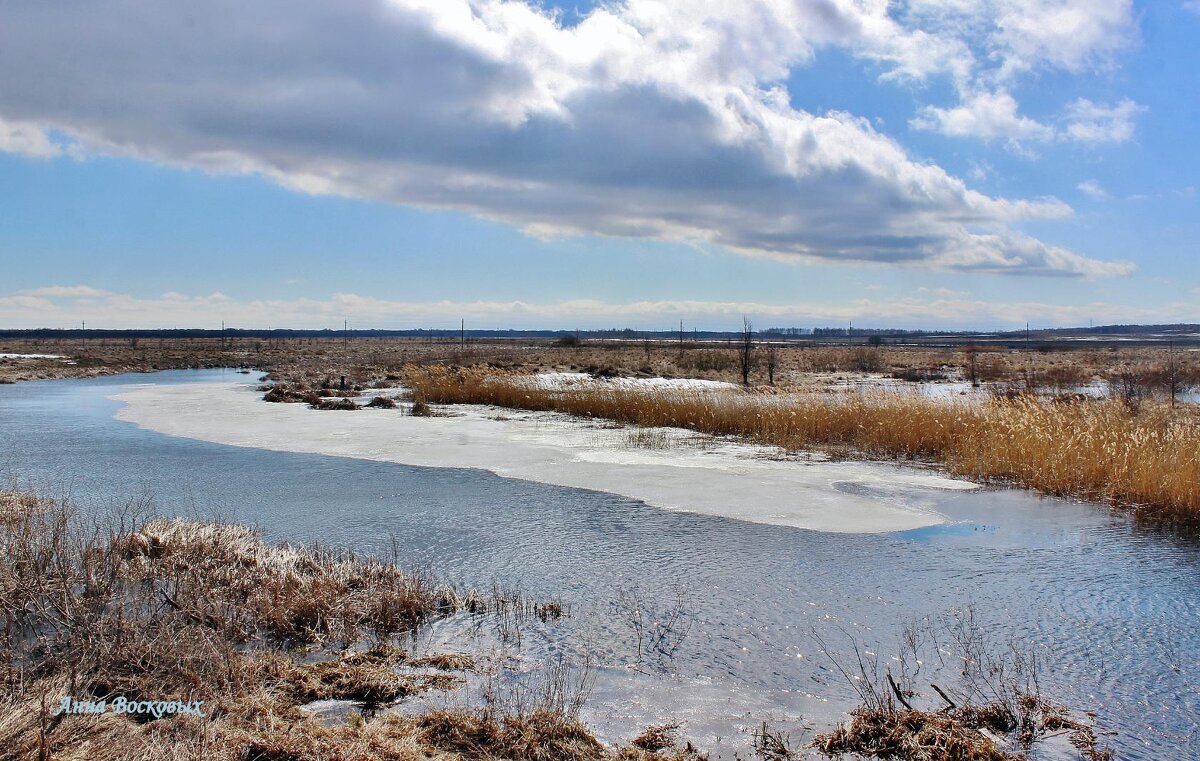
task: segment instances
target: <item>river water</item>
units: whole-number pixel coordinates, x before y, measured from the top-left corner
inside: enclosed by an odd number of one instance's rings
[[[256,523],[272,539],[319,542],[366,553],[388,553],[397,546],[406,564],[425,567],[466,586],[499,584],[566,601],[574,614],[563,623],[533,627],[522,647],[529,653],[578,652],[583,641],[597,657],[596,687],[583,717],[606,737],[627,736],[637,724],[680,718],[687,734],[709,748],[744,748],[750,728],[769,718],[803,736],[802,725],[827,726],[855,704],[855,692],[819,643],[843,666],[856,662],[852,642],[894,668],[904,625],[925,619],[961,621],[968,610],[991,644],[1037,654],[1042,692],[1075,708],[1093,710],[1120,758],[1200,758],[1200,547],[1193,541],[1139,528],[1102,507],[996,489],[946,495],[936,509],[953,520],[948,525],[894,534],[832,534],[661,510],[617,496],[501,478],[483,471],[413,467],[351,459],[240,448],[164,436],[112,418],[120,403],[107,398],[133,383],[187,383],[246,378],[231,371],[177,371],[158,374],[0,385],[0,477],[96,509],[134,499],[151,499],[159,511]],[[638,655],[635,619],[647,630],[676,616],[669,636],[673,655],[652,651],[645,635]]]

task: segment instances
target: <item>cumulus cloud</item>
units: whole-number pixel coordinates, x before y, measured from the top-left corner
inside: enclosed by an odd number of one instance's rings
[[[1147,109],[1128,98],[1112,106],[1100,104],[1084,99],[1079,99],[1067,105],[1062,119],[1063,125],[1057,128],[1018,114],[1018,102],[1006,91],[976,93],[966,98],[961,105],[950,108],[927,106],[909,123],[913,128],[936,131],[951,137],[1002,138],[1019,151],[1026,142],[1046,142],[1054,140],[1068,140],[1086,143],[1122,143],[1132,138],[1135,130],[1134,117]]]
[[[924,27],[893,16],[883,0],[761,0],[757,2],[634,0],[597,9],[572,28],[521,0],[369,0],[348,4],[317,0],[208,0],[183,4],[133,0],[99,0],[62,7],[36,0],[11,0],[0,5],[0,112],[6,123],[58,129],[80,148],[223,172],[257,172],[295,189],[459,210],[515,224],[537,235],[588,234],[713,242],[739,252],[809,260],[864,261],[995,272],[1108,275],[1128,273],[1132,265],[1095,261],[1015,232],[1011,223],[1070,213],[1060,201],[995,199],[974,191],[938,166],[912,159],[897,143],[849,113],[814,114],[793,107],[779,81],[823,46],[839,46],[882,65],[889,77],[919,79],[941,74],[966,83],[979,65],[971,32],[940,21]],[[1013,20],[1020,7],[1049,20],[1076,20],[1076,0],[984,2],[982,16],[1003,21],[1000,36],[984,44],[1010,60],[1071,67],[1106,49],[1105,23],[1076,25],[1078,54],[1036,42],[1040,33]],[[1115,24],[1126,2],[1093,0],[1086,5]]]
[[[398,301],[342,292],[325,298],[237,300],[221,294],[197,295],[170,293],[151,298],[111,292],[98,300],[61,297],[42,298],[19,294],[0,296],[0,324],[8,328],[77,327],[83,319],[91,327],[106,329],[169,327],[216,328],[224,321],[228,326],[242,328],[340,329],[345,318],[355,328],[403,329],[426,328],[457,329],[461,318],[472,328],[512,328],[523,329],[602,328],[669,329],[681,320],[704,329],[737,329],[747,314],[761,327],[841,325],[852,319],[855,324],[915,328],[992,328],[1022,325],[1027,321],[1044,326],[1076,326],[1093,319],[1101,323],[1181,322],[1192,318],[1195,309],[1191,302],[1140,307],[1104,302],[1070,305],[1029,302],[987,302],[964,292],[946,289],[920,289],[914,296],[903,298],[864,298],[830,304],[817,302],[777,304],[743,301],[668,300],[617,303],[586,299],[539,303],[520,301]]]
[[[1027,117],[1017,115],[1018,105],[1015,99],[1007,92],[1000,91],[992,93],[979,93],[967,98],[961,106],[945,109],[927,105],[911,123],[914,128],[937,131],[949,136],[958,137],[968,136],[989,139],[1001,138],[1017,142],[1026,140],[1043,141],[1053,139],[1054,129]]]
[[[0,152],[12,153],[37,158],[49,158],[61,154],[61,149],[50,138],[45,129],[36,125],[27,123],[7,121],[0,117]]]
[[[1081,98],[1070,104],[1067,110],[1068,125],[1065,133],[1074,139],[1087,142],[1108,142],[1117,143],[1124,142],[1132,138],[1134,133],[1134,117],[1147,109],[1131,100],[1126,99],[1113,106],[1098,104],[1086,99]]]
[[[1022,73],[1042,69],[1059,69],[1073,72],[1110,66],[1115,55],[1136,42],[1133,0],[907,0],[908,16],[924,27],[965,41],[975,54],[974,63],[993,82],[1007,81]]]
[[[1116,56],[1137,42],[1137,29],[1132,0],[909,0],[907,16],[937,35],[959,39],[970,52],[969,76],[959,80],[959,104],[948,108],[924,107],[911,125],[957,137],[1004,138],[1015,148],[1028,141],[1073,140],[1084,142],[1121,142],[1133,135],[1132,116],[1142,108],[1127,100],[1114,107],[1095,106],[1102,110],[1090,119],[1077,113],[1079,102],[1066,106],[1062,125],[1041,122],[1018,114],[1018,104],[1009,92],[1022,75],[1049,69],[1076,73],[1113,68]]]
[[[1112,197],[1096,180],[1086,180],[1078,184],[1077,189],[1094,200],[1106,200]]]

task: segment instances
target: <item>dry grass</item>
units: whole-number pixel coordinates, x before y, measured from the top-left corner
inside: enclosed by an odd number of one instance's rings
[[[413,671],[416,666],[459,671],[473,666],[471,657],[450,652],[412,659],[392,641],[432,618],[459,609],[515,615],[518,608],[546,618],[563,613],[561,605],[505,596],[463,595],[420,574],[404,573],[392,565],[314,548],[267,545],[256,531],[245,527],[120,515],[101,525],[87,521],[64,505],[20,494],[0,493],[0,665],[0,761],[87,759],[261,761],[459,761],[464,759],[586,761],[626,757],[598,742],[577,720],[578,700],[565,700],[562,680],[550,681],[552,698],[516,708],[491,704],[478,709],[443,710],[411,716],[379,715],[371,710],[426,691],[451,689],[463,681],[456,674]],[[58,712],[64,696],[90,701],[115,699],[202,702],[203,715],[170,714],[157,718],[109,712],[89,716]],[[331,724],[300,708],[304,703],[329,699],[354,701],[365,710]],[[672,757],[638,752],[643,761]]]
[[[861,703],[845,724],[815,737],[810,746],[832,759],[849,756],[907,761],[1021,761],[1034,756],[1051,738],[1066,736],[1081,761],[1112,761],[1112,752],[1100,744],[1097,732],[1091,722],[1075,718],[1067,708],[1041,697],[1041,666],[1036,651],[1009,640],[1006,644],[983,627],[970,606],[937,619],[911,623],[904,628],[899,655],[886,660],[852,640],[853,659],[838,660],[814,630],[813,636],[834,667],[858,693]],[[775,757],[782,759],[793,758],[785,743]],[[945,658],[944,670],[928,671],[928,666]],[[938,709],[920,706],[921,699],[938,704]],[[927,681],[936,675],[943,687]],[[922,696],[925,683],[930,691]]]
[[[515,375],[478,370],[412,367],[406,378],[418,398],[436,403],[480,403],[614,420],[646,427],[678,427],[721,436],[735,436],[792,450],[818,447],[871,457],[934,460],[955,474],[983,481],[1010,482],[1050,494],[1077,497],[1135,508],[1141,517],[1181,527],[1200,523],[1200,425],[1190,410],[1173,410],[1164,405],[1144,404],[1135,409],[1117,400],[1080,400],[1064,402],[1027,395],[994,399],[981,404],[928,399],[908,394],[848,395],[762,395],[751,393],[667,392],[603,385],[559,391],[538,388]]]
[[[975,726],[971,726],[952,716],[934,712],[910,710],[893,711],[861,709],[855,712],[850,723],[816,739],[815,745],[820,752],[834,758],[853,753],[860,756],[921,761],[1008,761],[1016,757],[1001,750],[991,738]]]
[[[428,667],[444,671],[467,671],[475,668],[475,659],[470,655],[459,653],[443,653],[411,659],[408,663],[412,667]]]
[[[1099,746],[1094,728],[1072,718],[1066,709],[1030,694],[1021,694],[1016,712],[1003,702],[947,708],[940,711],[899,708],[893,705],[859,708],[848,723],[815,738],[812,746],[828,757],[839,758],[848,755],[905,761],[1022,761],[1036,744],[1051,736],[1062,733],[1067,734],[1079,757],[1088,761],[1110,761],[1113,753]]]

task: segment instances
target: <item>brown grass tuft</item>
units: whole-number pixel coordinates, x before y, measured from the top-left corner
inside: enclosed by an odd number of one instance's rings
[[[468,671],[474,669],[476,664],[475,659],[469,655],[458,653],[443,653],[411,659],[408,664],[414,667],[428,667],[444,671]]]

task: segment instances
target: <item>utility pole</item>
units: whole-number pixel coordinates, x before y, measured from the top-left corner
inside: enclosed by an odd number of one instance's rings
[[[465,350],[465,318],[460,319],[460,350]]]
[[[349,337],[348,332],[348,319],[344,319],[344,347],[348,347],[348,341]]]

